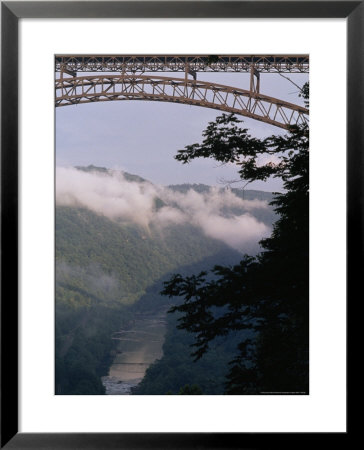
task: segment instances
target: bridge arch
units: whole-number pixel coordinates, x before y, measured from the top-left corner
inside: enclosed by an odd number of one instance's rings
[[[122,75],[114,75],[62,77],[56,80],[55,88],[56,90],[55,107],[103,101],[130,100],[160,101],[187,104],[215,109],[244,116],[282,128],[287,129],[292,125],[300,125],[308,122],[308,109],[300,106],[252,91],[210,82],[184,78],[173,78],[169,77],[124,74]]]

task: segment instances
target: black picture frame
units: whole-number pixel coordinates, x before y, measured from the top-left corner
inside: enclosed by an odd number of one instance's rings
[[[364,136],[364,1],[197,1],[193,2],[173,1],[96,1],[88,2],[6,1],[1,3],[1,301],[1,449],[127,449],[238,448],[282,447],[296,448],[309,445],[312,439],[317,446],[327,442],[328,435],[324,433],[91,433],[18,433],[18,275],[18,149],[18,20],[23,18],[239,18],[346,18],[348,30],[347,67],[348,82],[347,95],[347,284],[347,301],[353,297],[363,272],[363,185],[362,181]],[[350,430],[345,433],[330,433],[344,449]],[[331,63],[344,63],[338,54],[338,61]]]

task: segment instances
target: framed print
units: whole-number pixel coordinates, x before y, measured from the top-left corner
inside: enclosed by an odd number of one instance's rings
[[[244,2],[153,2],[8,2],[2,2],[1,143],[2,222],[1,393],[1,445],[5,448],[254,448],[271,442],[292,447],[296,439],[305,444],[314,436],[315,442],[335,433],[335,439],[347,440],[346,306],[363,266],[353,259],[362,249],[363,47],[363,3],[342,1]],[[174,324],[166,313],[171,307],[192,339],[173,336]],[[280,192],[277,200],[283,219],[273,224],[269,193],[261,191]],[[204,363],[196,375],[187,361],[190,344]],[[240,302],[240,289],[231,290],[234,283],[250,292],[249,308]],[[256,255],[259,240],[267,256],[241,258],[244,253]],[[219,267],[207,277],[204,261]],[[268,179],[275,180],[273,185],[249,184]],[[236,332],[235,342],[225,337],[227,330]],[[310,142],[310,167],[308,173],[308,115]],[[235,183],[237,161],[241,184]],[[229,365],[229,383],[223,380]],[[242,351],[240,360],[231,348]]]

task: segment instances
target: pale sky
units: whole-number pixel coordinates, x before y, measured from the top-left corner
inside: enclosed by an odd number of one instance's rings
[[[122,170],[141,176],[157,184],[202,183],[217,186],[221,181],[238,179],[236,167],[232,165],[222,166],[212,160],[196,160],[185,166],[173,159],[177,151],[188,145],[202,141],[202,133],[209,122],[223,113],[217,110],[193,106],[163,102],[141,101],[111,101],[68,106],[56,108],[56,160],[57,166],[93,165]],[[280,74],[261,74],[260,89],[261,93],[294,103],[303,105],[303,101],[298,96],[298,89]],[[239,73],[197,73],[197,79],[216,82],[222,84],[249,89],[249,74]],[[284,133],[283,129],[254,120],[237,116],[245,122],[243,126],[249,129],[252,136],[261,137]],[[246,189],[258,189],[268,191],[281,191],[281,182],[277,180],[270,180],[265,183],[257,182],[250,184]],[[288,74],[292,81],[301,86],[308,80],[308,74]],[[183,73],[167,75],[183,78]]]

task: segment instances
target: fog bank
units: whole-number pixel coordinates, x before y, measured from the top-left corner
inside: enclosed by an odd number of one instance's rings
[[[270,234],[270,227],[254,218],[254,210],[269,208],[267,202],[259,200],[244,200],[236,195],[230,190],[213,187],[207,192],[197,192],[191,189],[185,193],[178,192],[168,187],[158,186],[146,181],[134,180],[118,171],[98,172],[87,172],[73,168],[56,167],[56,204],[70,206],[85,207],[98,214],[103,215],[119,222],[134,223],[147,229],[152,226],[162,229],[167,226],[178,224],[189,223],[199,228],[208,236],[222,241],[235,249],[243,251],[245,245],[254,243]]]

